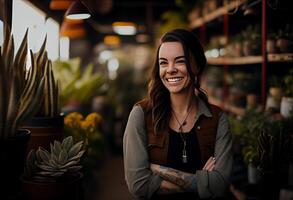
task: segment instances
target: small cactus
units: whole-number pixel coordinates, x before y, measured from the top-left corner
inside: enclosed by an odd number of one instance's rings
[[[86,150],[82,150],[83,141],[78,142],[74,144],[72,136],[69,136],[62,141],[62,144],[58,141],[54,141],[54,144],[50,143],[50,152],[43,148],[39,146],[38,150],[31,150],[28,154],[24,171],[24,175],[25,179],[34,181],[39,182],[56,182],[59,180],[68,178],[77,173],[82,167],[80,164],[80,160],[85,151]]]

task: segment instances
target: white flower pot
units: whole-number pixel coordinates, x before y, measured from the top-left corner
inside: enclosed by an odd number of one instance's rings
[[[251,163],[249,163],[248,166],[248,183],[252,184],[256,184],[260,181],[261,175],[260,173],[255,166]]]
[[[282,115],[283,116],[286,118],[288,118],[290,115],[291,110],[292,112],[293,106],[293,97],[282,97],[281,105],[281,109],[280,112]]]
[[[275,99],[274,97],[270,96],[268,96],[266,100],[266,110],[272,109],[278,111],[279,113],[280,107],[280,102]]]

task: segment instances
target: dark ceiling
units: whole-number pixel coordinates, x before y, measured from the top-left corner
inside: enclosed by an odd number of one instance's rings
[[[140,27],[139,31],[153,35],[154,25],[160,21],[160,17],[163,12],[169,10],[174,10],[178,9],[175,4],[175,0],[81,0],[89,9],[92,15],[92,17],[86,21],[86,25],[88,32],[88,39],[95,43],[100,41],[105,34],[109,34],[113,33],[112,31],[111,24],[116,21],[131,21],[136,23]],[[42,10],[47,13],[47,15],[55,19],[61,24],[63,20],[63,18],[65,11],[61,11],[51,10],[49,7],[51,0],[28,0]],[[133,37],[128,36],[124,36],[123,40],[133,40]]]

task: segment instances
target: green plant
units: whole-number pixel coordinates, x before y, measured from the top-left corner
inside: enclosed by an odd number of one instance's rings
[[[242,148],[242,153],[244,160],[247,164],[252,162],[256,163],[258,160],[257,147],[257,142],[259,135],[263,132],[269,132],[269,127],[270,121],[269,123],[268,117],[265,113],[257,111],[256,109],[249,109],[245,114],[241,120],[230,117],[231,132],[233,133],[234,137],[236,137],[239,141]]]
[[[100,92],[99,88],[105,83],[102,77],[99,73],[93,73],[93,64],[88,64],[82,72],[80,64],[81,60],[79,58],[75,58],[68,61],[57,61],[53,62],[53,67],[54,75],[60,84],[60,101],[62,106],[66,105],[71,99],[85,104],[89,102],[92,97],[96,95]]]
[[[2,48],[0,48],[0,120],[0,140],[15,136],[20,125],[34,116],[41,104],[45,79],[43,74],[38,73],[38,63],[32,52],[30,50],[30,57],[32,65],[28,72],[26,70],[27,44],[27,31],[18,50],[14,59],[14,41],[9,29],[6,25],[4,40]]]
[[[50,152],[43,148],[39,146],[38,150],[31,150],[28,155],[26,161],[24,172],[24,179],[37,182],[56,182],[69,179],[73,177],[82,167],[80,163],[81,158],[85,151],[82,149],[83,141],[78,142],[74,144],[72,136],[69,136],[64,139],[61,144],[59,141],[54,141],[54,144],[50,143]]]
[[[59,89],[58,82],[55,80],[52,68],[52,63],[50,59],[48,59],[47,53],[45,49],[46,43],[46,39],[45,39],[41,47],[40,51],[35,54],[35,58],[36,56],[38,70],[41,75],[45,77],[44,90],[44,97],[42,102],[42,106],[40,108],[38,113],[36,114],[39,116],[52,117],[57,116],[60,114],[59,101]]]
[[[292,68],[289,72],[289,74],[288,74],[284,77],[285,87],[286,88],[285,91],[285,95],[289,97],[293,97],[293,70]]]

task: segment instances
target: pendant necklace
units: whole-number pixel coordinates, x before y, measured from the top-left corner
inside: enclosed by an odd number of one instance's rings
[[[183,129],[182,131],[183,125],[184,127],[187,123],[186,121],[192,109],[191,110],[191,105],[188,110],[188,112],[185,117],[183,121],[182,120],[181,124],[175,113],[173,109],[172,108],[172,113],[179,126],[179,133],[183,143],[182,157],[182,161],[183,163],[187,163],[188,159],[187,160],[186,144],[187,138],[186,136],[188,135],[183,136]]]

